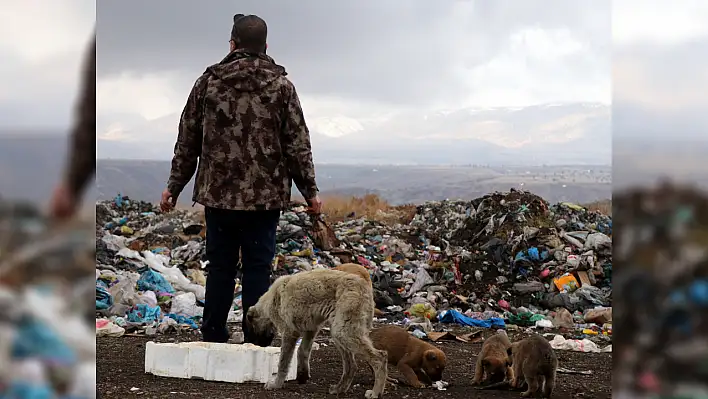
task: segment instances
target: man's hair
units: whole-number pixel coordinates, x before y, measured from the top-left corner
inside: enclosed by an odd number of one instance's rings
[[[231,38],[236,43],[238,48],[260,53],[266,51],[267,31],[267,26],[265,21],[259,17],[254,15],[235,14],[234,19],[234,24],[232,29]]]

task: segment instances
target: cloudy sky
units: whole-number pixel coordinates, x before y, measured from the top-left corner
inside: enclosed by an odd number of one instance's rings
[[[33,128],[63,130],[68,126],[73,106],[82,58],[92,32],[95,20],[95,0],[23,0],[3,3],[0,9],[0,81],[0,130],[12,130],[16,128]]]
[[[208,9],[191,0],[125,0],[99,3],[97,13],[99,43],[98,56],[98,110],[104,123],[135,123],[137,117],[153,119],[179,113],[194,81],[208,65],[219,61],[227,53],[232,14],[240,12],[258,14],[269,23],[269,54],[287,69],[300,94],[309,121],[332,117],[375,118],[399,110],[421,109],[430,110],[498,106],[523,106],[532,104],[577,101],[611,103],[610,54],[610,1],[529,0],[441,1],[408,0],[341,2],[310,0],[291,2],[268,0],[231,1],[209,0]]]

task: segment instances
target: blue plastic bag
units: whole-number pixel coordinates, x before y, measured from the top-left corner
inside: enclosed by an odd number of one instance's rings
[[[452,309],[446,311],[439,316],[439,321],[443,323],[454,323],[468,326],[486,328],[505,328],[505,321],[501,318],[490,318],[486,320],[476,319],[462,314],[456,310]]]
[[[198,329],[199,327],[194,320],[185,316],[172,313],[170,313],[166,315],[166,316],[176,321],[180,324],[184,324],[188,325],[194,329]]]
[[[148,324],[157,321],[161,318],[161,310],[159,306],[151,307],[146,304],[138,304],[133,307],[127,314],[127,318],[129,322],[144,324]]]
[[[110,308],[113,304],[113,297],[109,292],[105,283],[100,280],[96,282],[96,310],[102,310]]]
[[[153,291],[157,294],[162,293],[174,294],[175,290],[162,274],[151,269],[147,269],[146,271],[142,273],[137,283],[138,291]]]

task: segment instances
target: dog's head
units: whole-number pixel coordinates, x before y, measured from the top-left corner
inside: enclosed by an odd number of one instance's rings
[[[430,349],[425,351],[423,355],[423,359],[421,368],[430,379],[434,382],[442,380],[442,375],[446,365],[446,356],[441,350],[437,349]]]
[[[248,330],[247,336],[245,338],[254,344],[263,347],[270,346],[275,337],[276,329],[272,322],[259,310],[258,305],[250,307],[245,316],[246,326]]]
[[[509,362],[507,358],[487,358],[482,360],[482,365],[488,376],[489,382],[500,382],[505,380],[507,375],[507,367],[509,366]]]

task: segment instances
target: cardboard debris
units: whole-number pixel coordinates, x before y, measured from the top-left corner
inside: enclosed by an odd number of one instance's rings
[[[587,271],[578,271],[577,274],[579,281],[580,279],[581,287],[592,286],[592,284],[588,275]]]
[[[430,332],[426,334],[431,341],[436,342],[443,340],[454,340],[466,343],[473,342],[478,342],[482,340],[481,334],[482,330],[462,335],[456,335],[450,332]]]

